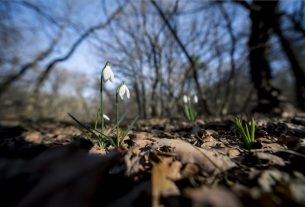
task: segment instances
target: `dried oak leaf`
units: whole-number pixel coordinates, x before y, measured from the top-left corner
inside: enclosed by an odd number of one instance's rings
[[[172,150],[176,155],[178,160],[180,160],[183,164],[190,163],[194,163],[198,165],[204,173],[205,172],[210,173],[216,170],[225,171],[237,165],[227,156],[218,154],[219,153],[196,147],[184,141],[177,139],[160,139],[153,143],[152,148],[157,149],[164,146],[168,146],[172,148]]]
[[[148,140],[141,139],[139,140],[135,140],[135,146],[134,146],[128,150],[124,157],[125,162],[126,166],[126,175],[129,176],[133,175],[145,170],[145,166],[146,166],[150,164],[150,160],[146,159],[151,152],[151,145],[152,141]]]
[[[180,171],[182,164],[178,161],[176,161],[171,158],[164,158],[160,163],[156,164],[153,165],[152,174],[152,207],[156,207],[160,206],[160,198],[169,196],[178,195],[180,194],[178,187],[175,185],[174,181],[180,178],[181,177],[180,172]]]

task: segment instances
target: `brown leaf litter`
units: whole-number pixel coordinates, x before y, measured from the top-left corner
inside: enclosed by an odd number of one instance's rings
[[[83,138],[79,130],[69,124],[55,123],[38,123],[16,122],[9,124],[5,122],[0,122],[0,206],[112,206],[151,206],[155,207],[168,206],[212,206],[216,207],[263,206],[305,206],[305,168],[303,164],[305,160],[305,117],[299,116],[291,118],[287,117],[272,120],[263,118],[257,120],[256,141],[252,150],[246,149],[232,121],[228,120],[222,120],[199,121],[195,124],[191,124],[177,120],[171,121],[164,119],[143,120],[139,122],[137,129],[127,136],[121,149],[102,150],[92,141]]]

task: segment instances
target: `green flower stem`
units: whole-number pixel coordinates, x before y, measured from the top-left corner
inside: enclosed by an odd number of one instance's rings
[[[190,117],[190,121],[193,122],[193,114],[192,107],[190,99],[188,102],[188,106]]]
[[[255,122],[254,118],[252,118],[251,123],[251,141],[254,142],[255,138]]]
[[[94,129],[98,129],[98,125],[100,114],[100,109],[98,109],[98,113],[96,114],[95,125]]]
[[[190,119],[189,112],[187,104],[184,104],[184,111],[185,115],[188,120]]]
[[[195,113],[193,109],[193,105],[192,105],[191,101],[188,101],[187,106],[189,114],[189,121],[192,121],[190,122],[195,123],[196,119],[195,117]]]
[[[101,126],[101,132],[104,133],[104,122],[103,113],[104,115],[103,106],[103,76],[101,73],[101,77],[100,90],[100,110]]]
[[[116,123],[117,129],[116,127],[117,139],[117,146],[119,146],[119,140],[120,142],[119,137],[119,122],[118,107],[118,97],[119,93],[117,90],[116,95],[115,103],[116,111]]]

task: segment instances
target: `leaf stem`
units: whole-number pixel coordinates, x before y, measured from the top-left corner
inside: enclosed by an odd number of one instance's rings
[[[116,95],[115,101],[116,113],[116,121],[117,129],[116,127],[117,139],[117,146],[119,146],[119,121],[118,106],[118,96],[119,94],[117,90]]]
[[[101,126],[101,131],[103,134],[104,130],[104,120],[103,113],[104,115],[103,104],[103,72],[101,75],[100,91],[100,110]]]

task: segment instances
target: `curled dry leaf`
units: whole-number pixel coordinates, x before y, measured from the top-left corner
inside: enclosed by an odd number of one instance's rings
[[[188,143],[178,139],[172,140],[174,139],[160,139],[153,143],[152,148],[157,149],[164,146],[170,146],[173,151],[176,155],[178,160],[180,160],[183,164],[190,163],[194,163],[198,165],[204,173],[205,172],[210,173],[215,171],[216,170],[225,171],[237,165],[229,158],[230,157],[220,155],[216,156],[215,155],[216,152],[212,152],[201,148],[196,147]]]
[[[273,152],[276,152],[284,150],[284,147],[281,145],[277,143],[261,143],[263,149],[269,149]]]
[[[257,152],[256,155],[259,159],[266,160],[267,160],[272,164],[281,166],[285,166],[285,163],[283,159],[275,155],[269,153],[261,152]]]

